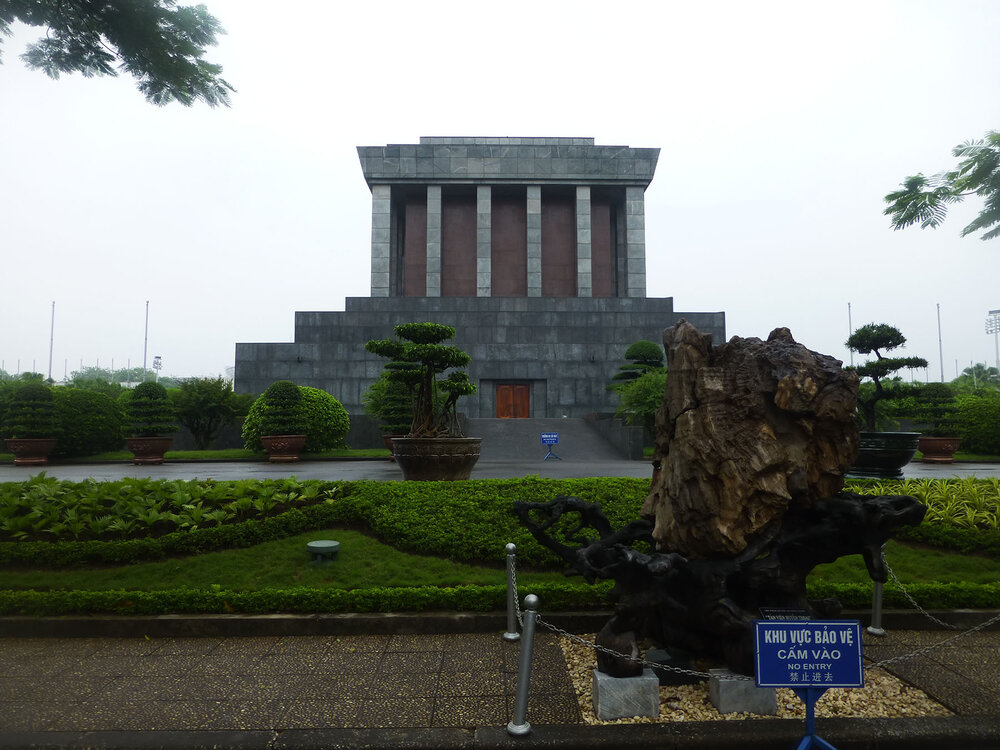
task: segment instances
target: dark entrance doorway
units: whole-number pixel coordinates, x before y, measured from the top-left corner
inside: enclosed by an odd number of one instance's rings
[[[497,418],[530,418],[530,386],[526,384],[501,383],[497,385],[496,390]]]

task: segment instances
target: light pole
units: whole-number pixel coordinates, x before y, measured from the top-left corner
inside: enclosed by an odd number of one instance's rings
[[[993,334],[995,338],[995,365],[1000,371],[1000,337],[997,336],[1000,334],[1000,309],[989,311],[985,326],[985,330],[987,334]]]

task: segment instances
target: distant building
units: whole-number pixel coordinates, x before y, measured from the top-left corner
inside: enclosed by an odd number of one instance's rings
[[[391,337],[395,323],[430,321],[452,325],[458,330],[454,343],[472,355],[468,376],[480,387],[477,395],[462,399],[461,408],[470,417],[575,417],[615,410],[616,397],[604,388],[624,360],[625,349],[639,338],[660,342],[663,330],[683,316],[720,342],[725,339],[724,313],[674,313],[672,298],[646,298],[644,192],[653,177],[659,150],[595,145],[592,138],[423,138],[416,144],[358,148],[362,169],[372,194],[371,297],[347,299],[343,312],[295,312],[295,343],[239,343],[236,349],[235,388],[240,393],[261,393],[273,380],[286,379],[325,390],[337,397],[352,415],[362,414],[361,395],[380,374],[385,361],[363,350],[367,339]]]

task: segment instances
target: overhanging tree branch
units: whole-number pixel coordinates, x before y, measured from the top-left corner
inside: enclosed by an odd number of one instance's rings
[[[28,46],[21,58],[29,68],[40,70],[55,79],[64,73],[78,72],[87,77],[102,75],[116,76],[120,70],[132,75],[146,100],[159,106],[175,100],[188,107],[198,99],[212,106],[229,105],[229,94],[236,90],[221,76],[222,68],[203,59],[206,47],[215,45],[218,35],[225,33],[217,19],[210,15],[204,5],[178,7],[174,0],[0,0],[0,35],[10,35],[10,25],[16,21],[46,28],[45,36]]]

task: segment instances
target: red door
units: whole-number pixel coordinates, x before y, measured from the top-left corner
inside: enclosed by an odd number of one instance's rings
[[[498,384],[496,391],[497,418],[528,418],[530,414],[530,387],[526,384]]]

